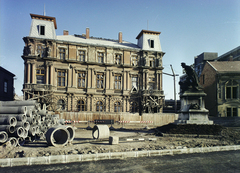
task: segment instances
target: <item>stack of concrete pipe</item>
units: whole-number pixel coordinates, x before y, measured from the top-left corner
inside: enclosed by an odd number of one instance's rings
[[[5,142],[10,141],[11,145],[15,146],[19,145],[23,145],[27,141],[35,141],[39,139],[45,139],[45,135],[47,141],[49,145],[52,144],[52,145],[56,144],[57,146],[64,145],[74,139],[75,133],[74,129],[70,126],[61,126],[60,122],[64,122],[59,119],[59,115],[50,115],[46,109],[46,104],[41,109],[41,105],[34,100],[27,100],[25,101],[0,101],[0,144],[4,144]],[[67,135],[66,143],[64,142],[65,138],[58,135],[62,128],[67,131]],[[50,137],[48,136],[53,136],[49,142]],[[51,129],[55,129],[55,131],[49,130]],[[58,145],[58,141],[61,141]],[[54,138],[55,136],[58,140]],[[47,131],[52,131],[50,132]]]

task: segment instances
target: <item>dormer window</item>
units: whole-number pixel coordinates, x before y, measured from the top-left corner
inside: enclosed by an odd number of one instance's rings
[[[150,40],[150,47],[153,48],[154,48],[154,40]]]
[[[40,35],[45,35],[45,26],[44,25],[40,25],[39,27],[39,31]]]

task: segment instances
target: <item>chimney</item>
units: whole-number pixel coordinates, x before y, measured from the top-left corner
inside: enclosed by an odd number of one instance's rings
[[[69,35],[69,31],[65,30],[63,30],[63,35]]]
[[[86,39],[89,39],[89,28],[86,28]]]
[[[122,43],[122,32],[119,32],[118,41],[120,43]]]

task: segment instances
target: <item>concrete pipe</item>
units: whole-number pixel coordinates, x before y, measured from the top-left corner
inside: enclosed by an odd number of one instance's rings
[[[72,142],[75,137],[75,129],[71,126],[62,126],[66,128],[69,133],[70,137],[69,135],[69,142]]]
[[[26,122],[27,121],[27,117],[26,114],[1,114],[0,117],[3,118],[10,117],[14,117],[18,120],[16,121],[21,121]]]
[[[28,135],[31,136],[35,136],[36,132],[36,128],[33,126],[32,125],[28,131]]]
[[[38,114],[41,116],[46,116],[47,114],[47,110],[41,110],[37,112],[39,113]]]
[[[27,117],[27,122],[29,122],[31,124],[37,123],[33,121],[33,117]]]
[[[40,128],[41,131],[45,133],[48,129],[49,128],[45,125],[42,125]]]
[[[17,122],[17,119],[14,117],[9,116],[7,117],[0,117],[0,125],[9,125],[16,126]]]
[[[16,125],[16,127],[22,127],[27,130],[29,130],[30,126],[30,123],[26,121],[27,122],[18,121]]]
[[[27,109],[26,117],[27,116],[28,117],[32,117],[32,109]]]
[[[22,136],[24,139],[28,137],[28,130],[24,129],[23,136]]]
[[[12,107],[14,106],[10,107],[1,107],[0,112],[0,114],[26,114],[27,112],[27,107],[25,106]]]
[[[0,104],[1,105],[5,107],[5,106],[9,107],[10,106],[33,106],[38,103],[37,102],[36,100],[24,100],[22,101],[1,101]]]
[[[36,125],[35,128],[35,134],[39,134],[41,130],[40,129],[38,125]]]
[[[58,147],[64,146],[68,143],[69,139],[69,133],[67,129],[61,126],[62,127],[53,127],[51,128],[47,131],[45,136],[46,136],[47,143],[49,146],[53,146]]]
[[[58,122],[58,124],[63,125],[65,124],[65,119],[59,119]]]
[[[57,117],[59,120],[59,114],[56,114],[52,115],[52,117]]]
[[[15,131],[15,135],[18,137],[23,137],[24,135],[25,130],[24,129],[23,127],[17,127]]]
[[[13,134],[15,131],[15,126],[7,125],[0,125],[0,131],[5,131],[10,134]]]
[[[109,138],[110,133],[109,130],[108,126],[106,125],[95,125],[92,132],[92,135],[94,139],[98,139]]]
[[[35,139],[38,140],[46,140],[45,136],[43,132],[38,133],[40,134],[35,135]]]
[[[16,147],[18,145],[18,141],[17,138],[13,137],[11,137],[7,140],[10,142],[11,146]]]
[[[23,137],[19,137],[18,139],[17,137],[18,143],[19,146],[23,146],[25,143],[25,139]]]
[[[4,131],[0,131],[0,143],[5,143],[8,139],[8,134]]]

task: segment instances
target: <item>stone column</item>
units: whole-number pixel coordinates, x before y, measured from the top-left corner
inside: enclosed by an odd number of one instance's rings
[[[148,80],[149,76],[147,71],[145,74],[146,75],[145,80],[145,89],[148,89],[148,82],[149,78]]]
[[[53,85],[53,80],[54,76],[53,71],[53,64],[51,62],[50,67],[50,84]]]
[[[75,67],[72,67],[72,87],[75,87],[76,89],[77,85],[77,77],[76,79],[77,72],[76,74],[77,70],[76,72]],[[86,81],[86,76],[85,79]]]
[[[109,89],[110,88],[109,83],[110,85],[110,78],[109,69],[107,69],[106,72],[106,89]]]
[[[113,85],[114,83],[112,79],[113,79],[113,75],[112,71],[114,70],[109,70],[109,79],[110,85],[110,89],[113,89]]]
[[[87,73],[87,88],[92,88],[91,83],[91,68],[88,68]]]
[[[69,93],[67,96],[67,111],[72,111],[71,99],[71,95]]]
[[[46,74],[46,79],[45,83],[48,84],[49,84],[49,65],[47,64],[45,68],[46,68],[46,73],[45,76]]]
[[[35,69],[36,65],[35,62],[32,62],[32,71],[31,75],[32,73],[31,80],[31,81],[34,85],[36,83],[36,79],[35,81],[36,77],[36,67]]]
[[[95,72],[95,69],[91,69],[91,75],[92,87],[90,88],[96,88],[96,81],[95,83],[96,79],[96,76],[94,70]]]
[[[72,72],[71,65],[69,70],[68,68],[68,76],[67,81],[68,79],[67,87],[72,87]]]
[[[124,112],[129,112],[130,106],[129,100],[127,95],[126,100],[126,111]]]
[[[127,71],[127,88],[125,89],[130,90],[131,88],[131,78],[130,73],[131,72]]]
[[[29,83],[30,83],[30,72],[31,74],[30,70],[31,66],[30,62],[27,62],[27,74],[26,78],[27,78],[26,82]]]
[[[159,78],[160,84],[159,83],[160,86],[160,90],[162,90],[162,73],[160,73],[159,76],[160,80]]]

